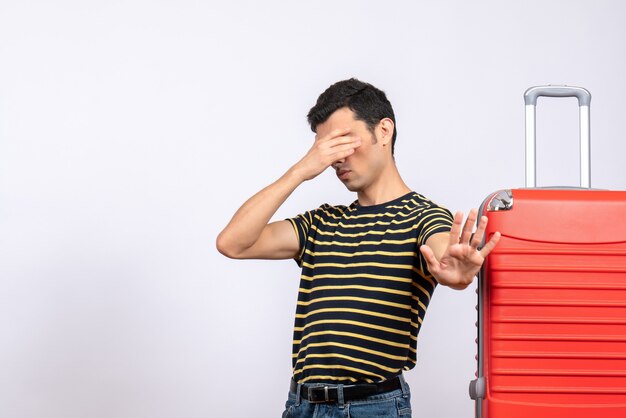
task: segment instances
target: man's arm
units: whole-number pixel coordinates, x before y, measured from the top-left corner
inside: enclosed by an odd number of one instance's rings
[[[453,224],[449,233],[437,233],[428,238],[425,245],[420,246],[420,250],[426,261],[430,272],[440,284],[459,290],[465,289],[471,283],[483,264],[484,260],[497,244],[501,235],[497,231],[480,251],[478,247],[483,239],[488,220],[486,216],[482,216],[476,231],[472,236],[472,231],[477,219],[477,210],[472,208],[464,225],[462,228],[463,215],[460,211],[455,214]]]
[[[272,259],[282,259],[293,258],[297,254],[299,243],[290,221],[281,221],[269,223],[270,219],[287,198],[302,182],[296,174],[290,170],[279,179],[253,196],[240,207],[224,230],[218,236],[216,242],[217,249],[224,255],[230,258],[243,259],[251,258]]]
[[[290,221],[280,221],[269,223],[271,218],[293,191],[303,182],[314,178],[336,161],[349,156],[361,143],[359,137],[349,136],[349,129],[335,130],[325,137],[316,139],[312,147],[303,158],[294,165],[278,180],[256,194],[243,204],[217,238],[216,243],[217,249],[227,257],[241,259],[286,259],[296,257],[299,249],[299,243]]]

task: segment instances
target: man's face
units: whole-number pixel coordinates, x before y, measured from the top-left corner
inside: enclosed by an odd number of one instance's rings
[[[388,151],[384,149],[375,132],[371,132],[364,121],[356,120],[353,111],[346,107],[337,110],[323,123],[317,126],[317,138],[322,137],[337,129],[350,128],[349,136],[359,137],[362,143],[351,155],[332,164],[337,176],[350,191],[358,192],[366,189],[377,179],[385,163],[385,155]]]

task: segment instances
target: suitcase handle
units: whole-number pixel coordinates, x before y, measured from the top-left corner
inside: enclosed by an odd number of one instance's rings
[[[577,97],[579,105],[580,141],[580,187],[591,188],[590,127],[590,107],[591,95],[589,91],[580,87],[548,85],[546,86],[538,86],[527,89],[524,96],[526,111],[526,187],[536,187],[536,106],[538,97]]]
[[[528,105],[532,104],[536,106],[538,97],[576,97],[579,102],[579,106],[590,106],[591,96],[589,91],[581,87],[550,85],[547,86],[538,86],[529,88],[524,94],[525,104]]]

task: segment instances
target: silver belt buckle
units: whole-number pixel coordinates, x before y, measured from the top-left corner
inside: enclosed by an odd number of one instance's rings
[[[308,401],[311,403],[324,403],[329,402],[330,398],[329,397],[329,387],[330,386],[326,385],[323,387],[324,391],[324,399],[310,399],[312,398],[311,393],[308,397]],[[315,388],[311,388],[311,392],[312,391],[321,387],[317,387]]]

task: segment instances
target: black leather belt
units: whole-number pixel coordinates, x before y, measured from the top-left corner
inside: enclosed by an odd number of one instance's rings
[[[343,385],[344,402],[361,399],[374,395],[396,390],[401,388],[400,378],[397,375],[396,377],[377,383],[367,384]],[[313,403],[326,403],[338,401],[338,390],[336,385],[312,386],[302,385],[300,392],[301,398]],[[297,384],[292,378],[290,387],[291,393],[297,393]]]

